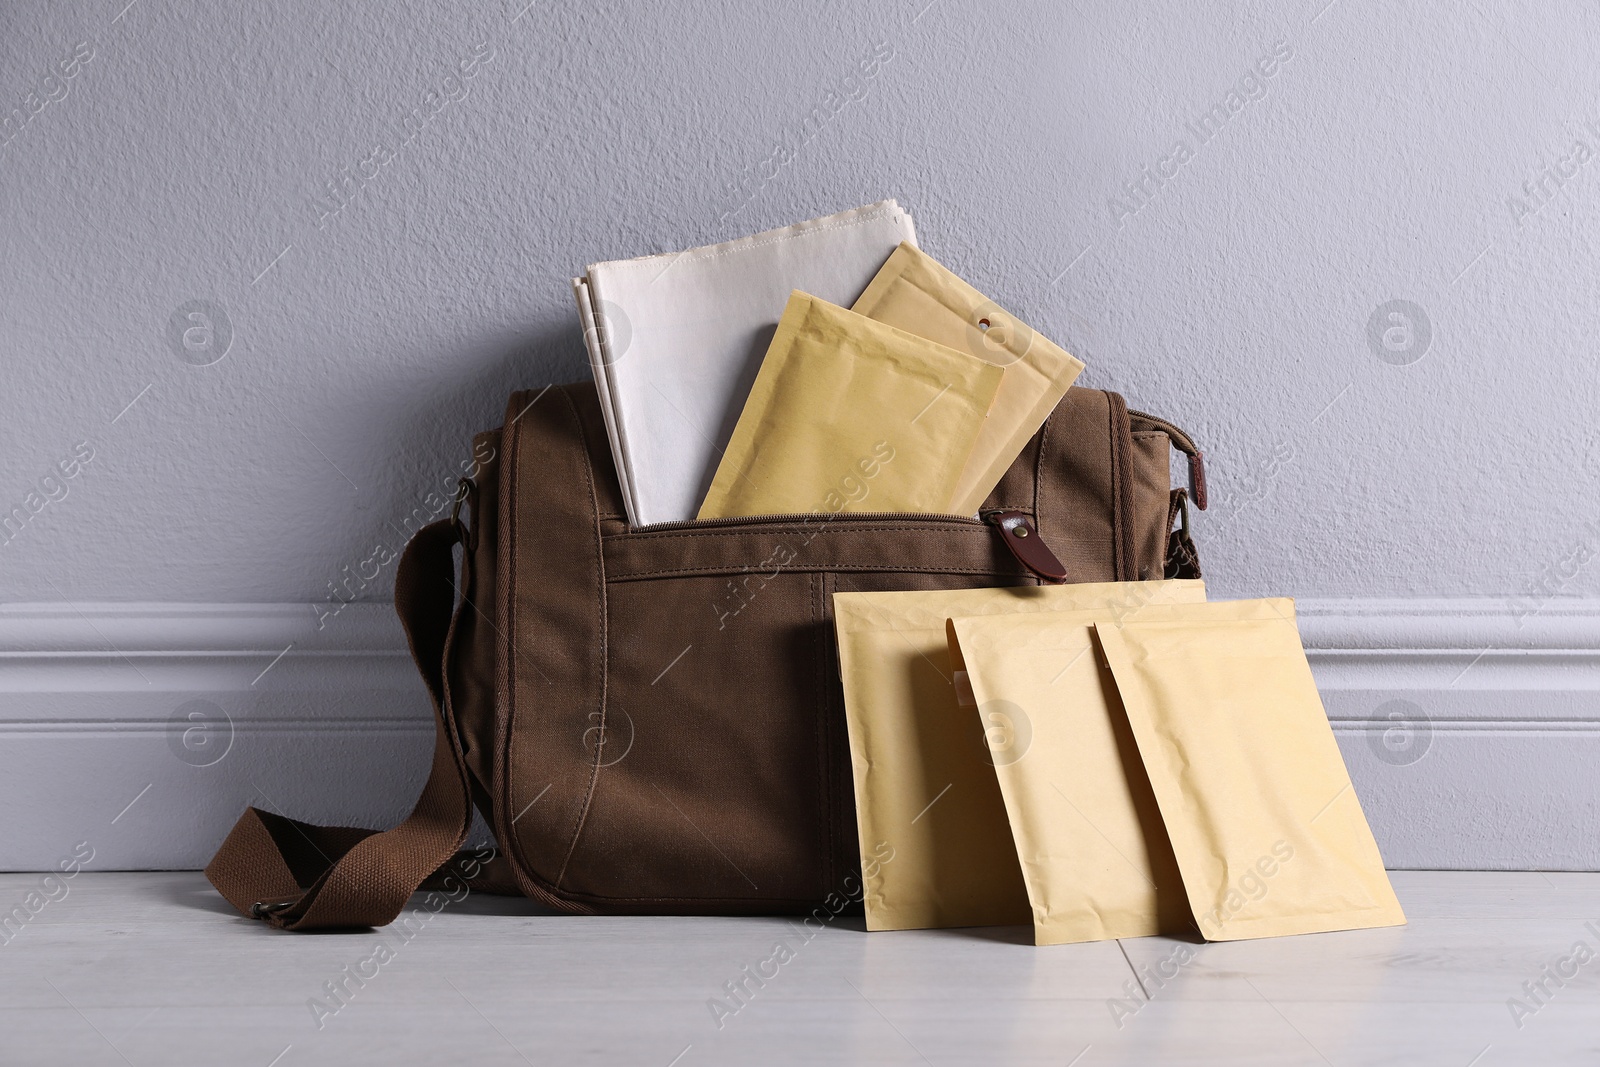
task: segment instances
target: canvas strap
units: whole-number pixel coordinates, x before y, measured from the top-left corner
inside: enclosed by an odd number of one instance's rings
[[[451,708],[445,674],[446,653],[455,625],[454,546],[464,538],[461,524],[452,518],[427,525],[414,535],[400,559],[396,574],[395,605],[434,707],[436,732],[431,771],[411,814],[390,831],[315,826],[250,806],[239,819],[204,872],[213,886],[242,913],[287,930],[387,925],[397,917],[413,893],[455,856],[470,829],[471,807],[467,768]],[[463,553],[462,589],[469,581],[470,553]],[[469,861],[462,875],[472,876],[478,861]]]

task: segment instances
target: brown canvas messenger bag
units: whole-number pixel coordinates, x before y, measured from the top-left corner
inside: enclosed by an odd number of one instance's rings
[[[397,566],[395,603],[434,706],[437,731],[431,772],[410,817],[389,831],[315,826],[249,807],[205,871],[218,892],[245,914],[291,930],[387,925],[424,883],[521,894],[550,907],[578,913],[799,914],[858,893],[862,857],[892,857],[892,843],[859,842],[830,604],[834,591],[963,588],[1052,581],[1093,582],[1200,576],[1187,528],[1187,490],[1170,486],[1171,449],[1187,454],[1196,505],[1204,507],[1204,467],[1190,437],[1166,421],[1128,410],[1116,393],[1073,387],[988,498],[978,518],[840,510],[869,503],[876,464],[913,461],[886,442],[849,471],[813,514],[628,526],[595,388],[585,382],[512,395],[504,427],[475,438],[473,455],[489,457],[463,485],[455,513],[416,532]],[[494,832],[497,852],[461,853],[475,803]],[[456,581],[455,545],[464,546]]]

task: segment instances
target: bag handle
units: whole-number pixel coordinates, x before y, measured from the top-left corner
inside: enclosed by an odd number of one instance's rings
[[[391,923],[426,880],[450,861],[467,837],[471,822],[471,802],[466,765],[450,702],[444,660],[455,629],[456,587],[452,581],[454,545],[464,541],[462,524],[453,516],[419,529],[406,546],[396,571],[395,605],[406,632],[411,652],[427,686],[435,714],[436,736],[431,771],[411,814],[389,831],[316,826],[251,807],[238,820],[205,870],[208,880],[239,912],[275,927],[297,931],[343,927],[380,926]],[[471,553],[463,553],[461,589],[470,581]]]

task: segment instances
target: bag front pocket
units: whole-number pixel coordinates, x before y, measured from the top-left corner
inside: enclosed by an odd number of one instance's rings
[[[843,886],[856,865],[855,834],[829,598],[835,588],[1010,584],[1026,579],[989,524],[965,516],[897,515],[784,516],[698,521],[633,529],[602,523],[606,621],[604,699],[582,726],[594,768],[593,788],[561,886],[562,891],[615,907],[679,911],[803,911]]]
[[[988,523],[964,516],[911,513],[809,514],[706,520],[663,524],[629,529],[616,522],[601,527],[605,572],[607,583],[675,576],[710,575],[755,576],[754,580],[787,572],[886,572],[905,571],[1021,577],[1027,572],[1008,554]]]

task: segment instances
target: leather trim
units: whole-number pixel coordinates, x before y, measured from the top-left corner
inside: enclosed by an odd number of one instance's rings
[[[1010,511],[990,513],[989,519],[1001,531],[1001,540],[1016,559],[1041,580],[1054,584],[1065,583],[1067,576],[1065,567],[1038,534],[1036,526],[1025,513]]]

